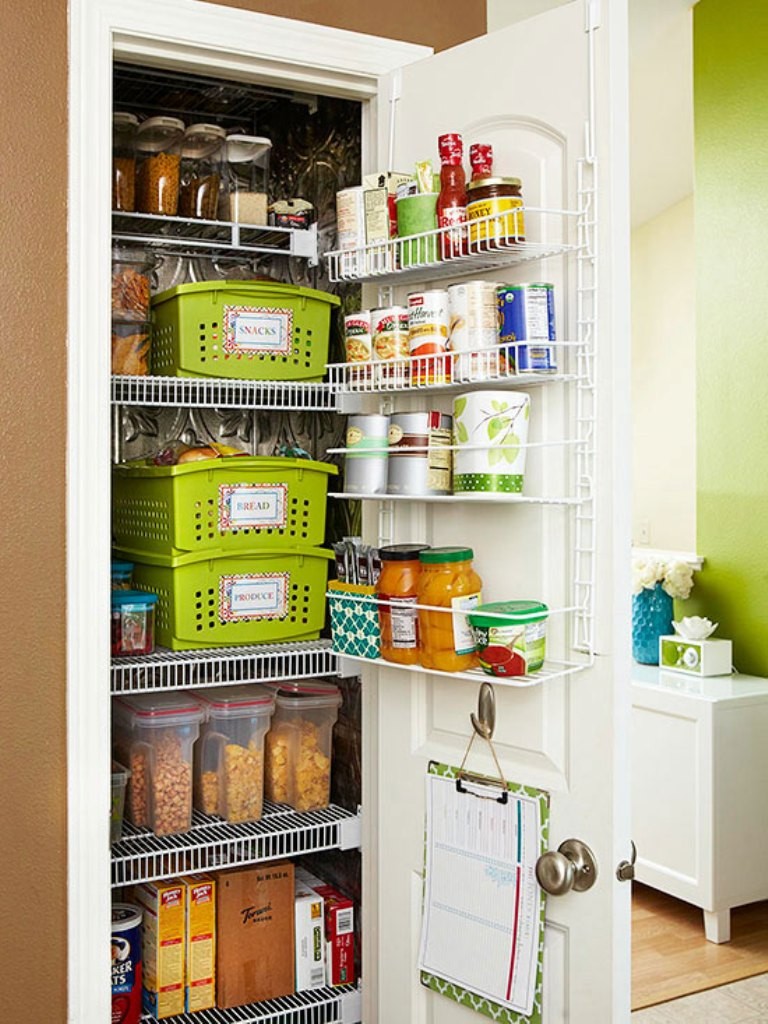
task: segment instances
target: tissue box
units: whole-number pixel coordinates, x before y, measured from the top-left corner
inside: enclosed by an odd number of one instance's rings
[[[697,676],[714,676],[732,674],[732,640],[722,639],[687,640],[677,635],[659,637],[659,664],[662,669],[682,672]]]

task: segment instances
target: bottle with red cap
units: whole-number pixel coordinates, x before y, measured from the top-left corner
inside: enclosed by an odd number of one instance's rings
[[[471,180],[474,181],[493,176],[493,150],[491,144],[476,143],[471,146],[469,152],[471,171],[472,169]]]
[[[467,249],[465,224],[467,219],[466,175],[462,164],[463,154],[463,144],[461,135],[457,133],[449,133],[438,137],[438,145],[441,162],[440,181],[440,191],[437,203],[438,227],[443,228],[456,228],[441,235],[441,255],[443,259],[455,258],[466,253]]]

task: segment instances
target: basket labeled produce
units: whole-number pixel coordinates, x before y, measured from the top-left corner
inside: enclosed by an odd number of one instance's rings
[[[121,549],[119,555],[134,561],[134,587],[158,594],[156,617],[156,643],[173,650],[317,639],[325,622],[325,594],[329,563],[334,553],[321,548],[305,546],[287,548],[276,546],[250,553],[196,552],[178,555],[165,555]]]
[[[153,336],[152,369],[155,375],[232,378],[255,380],[321,380],[327,360],[331,309],[341,303],[337,297],[320,291],[274,281],[211,281],[178,285],[155,296],[152,301],[154,331]]]
[[[128,464],[113,469],[112,526],[116,544],[145,552],[173,555],[215,549],[223,552],[252,551],[281,542],[310,546],[324,542],[328,479],[339,471],[331,464],[302,459],[238,456],[167,466]]]

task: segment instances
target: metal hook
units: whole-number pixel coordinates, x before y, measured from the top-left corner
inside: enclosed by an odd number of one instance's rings
[[[474,712],[470,714],[471,723],[476,734],[489,742],[492,738],[495,727],[495,695],[492,685],[485,681],[481,685],[478,697],[478,710],[476,716]]]

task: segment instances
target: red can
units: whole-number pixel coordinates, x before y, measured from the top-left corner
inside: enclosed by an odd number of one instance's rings
[[[139,1024],[141,1015],[142,985],[141,932],[142,910],[134,905],[121,903],[112,905],[111,950],[112,1024]]]

